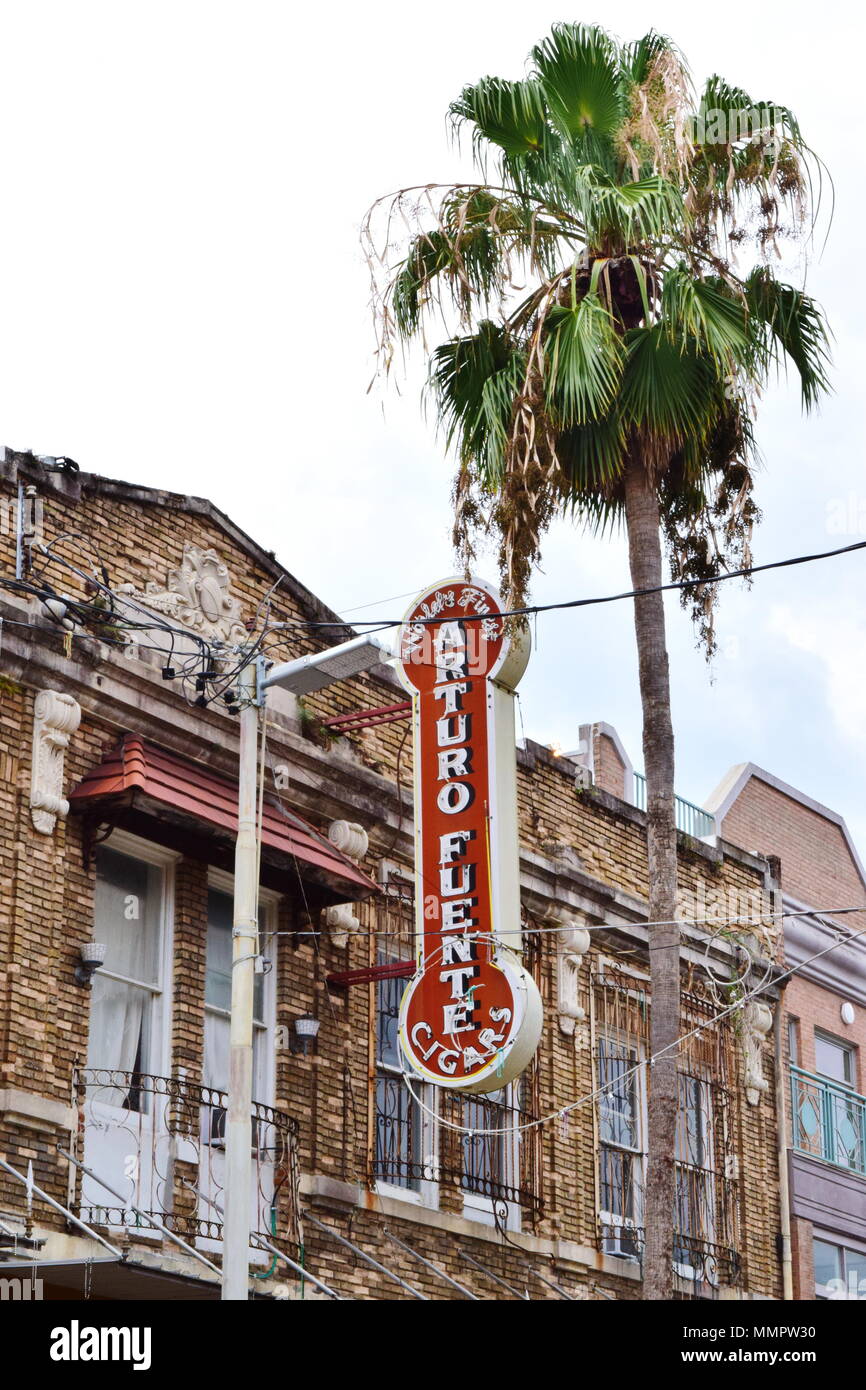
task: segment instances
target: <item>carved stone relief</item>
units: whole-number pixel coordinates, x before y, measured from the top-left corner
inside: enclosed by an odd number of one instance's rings
[[[49,835],[53,833],[58,817],[65,819],[69,811],[69,803],[63,796],[64,754],[72,736],[78,729],[81,718],[81,710],[76,700],[68,694],[47,690],[39,693],[35,700],[34,715],[30,806],[33,825],[39,833]]]
[[[240,600],[231,595],[229,571],[215,550],[187,544],[179,568],[169,570],[165,586],[149,581],[143,590],[132,584],[120,585],[117,592],[155,613],[162,614],[194,631],[207,640],[217,640],[231,644],[243,643],[250,637],[243,622]]]
[[[743,1027],[742,1040],[745,1068],[744,1079],[747,1103],[754,1106],[759,1103],[761,1095],[769,1090],[769,1083],[763,1076],[762,1052],[764,1040],[772,1025],[773,1017],[770,1007],[764,1002],[754,1000],[746,1004],[743,1015]]]
[[[579,1003],[579,979],[582,962],[590,945],[590,932],[574,923],[565,923],[557,934],[558,938],[557,956],[558,968],[558,995],[557,1008],[560,1031],[567,1036],[574,1036],[577,1023],[585,1019],[585,1011]]]

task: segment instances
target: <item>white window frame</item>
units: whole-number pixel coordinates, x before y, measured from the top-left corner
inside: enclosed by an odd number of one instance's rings
[[[638,1127],[638,1143],[636,1147],[609,1143],[602,1140],[599,1131],[597,1160],[600,1202],[601,1196],[601,1156],[603,1148],[632,1155],[634,1171],[639,1177],[637,1208],[640,1217],[637,1221],[608,1211],[599,1206],[597,1217],[600,1226],[618,1227],[624,1231],[637,1230],[643,1226],[646,1190],[646,1137],[648,1130],[646,1068],[639,1065],[646,1060],[644,1045],[619,1031],[600,1031],[597,1038],[598,1047],[604,1041],[626,1049],[634,1046],[635,1060],[631,1065],[640,1067],[633,1075],[636,1096],[635,1115]],[[628,1251],[604,1248],[604,1253],[616,1258],[636,1261],[638,1257]],[[596,1055],[594,1085],[601,1086],[601,1079]],[[603,1241],[612,1245],[617,1238],[607,1235]]]
[[[274,959],[270,970],[263,975],[262,1000],[263,1023],[253,1022],[254,1035],[257,1029],[262,1039],[261,1056],[262,1095],[255,1094],[255,1074],[253,1078],[254,1088],[253,1101],[270,1107],[274,1107],[276,1082],[276,993],[275,989],[276,963]],[[279,894],[260,886],[258,920],[260,951],[269,933],[274,931]],[[234,898],[234,876],[224,870],[208,868],[207,889],[214,889]],[[205,1003],[205,1012],[230,1022],[231,1012]],[[207,942],[205,938],[205,969],[206,965]]]
[[[120,975],[104,967],[99,971],[104,977],[147,990],[152,996],[151,1028],[152,1032],[150,1052],[143,1074],[170,1077],[172,1073],[172,1004],[174,980],[173,962],[175,889],[176,865],[182,855],[124,830],[114,829],[96,848],[106,848],[160,869],[162,884],[159,908],[159,942],[157,956],[158,984],[143,982]]]
[[[816,1026],[814,1033],[814,1041],[816,1045],[820,1041],[835,1047],[847,1058],[850,1075],[848,1079],[842,1081],[818,1070],[817,1054],[815,1060],[815,1074],[834,1085],[846,1088],[856,1092],[857,1064],[857,1050],[855,1045]]]

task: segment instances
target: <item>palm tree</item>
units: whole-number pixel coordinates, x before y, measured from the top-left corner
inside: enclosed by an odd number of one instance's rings
[[[671,1297],[680,981],[673,740],[663,602],[662,536],[676,577],[694,581],[683,593],[712,652],[714,579],[727,568],[749,567],[751,530],[758,516],[752,493],[754,401],[769,377],[792,362],[807,410],[827,387],[827,339],[821,311],[810,297],[778,279],[769,262],[783,238],[808,237],[820,200],[820,171],[787,107],[753,100],[714,76],[696,103],[685,63],[670,40],[654,33],[625,46],[597,27],[559,25],[532,51],[528,76],[515,82],[489,76],[466,88],[449,109],[457,131],[470,131],[480,182],[405,190],[376,205],[366,224],[376,287],[380,345],[386,369],[397,346],[424,334],[439,315],[447,336],[429,357],[429,392],[445,436],[460,458],[454,495],[456,543],[467,564],[478,532],[497,535],[506,600],[520,607],[549,522],[565,511],[597,531],[625,522],[634,598],[647,794],[650,944],[652,1001],[650,1102],[645,1210],[644,1296]],[[387,213],[386,251],[374,254],[375,210]],[[407,232],[394,252],[394,226],[400,217]],[[738,274],[738,257],[752,266]]]

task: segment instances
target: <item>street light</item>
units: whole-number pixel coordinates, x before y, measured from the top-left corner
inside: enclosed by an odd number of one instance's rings
[[[361,636],[333,647],[266,670],[260,661],[249,661],[239,681],[241,699],[238,798],[238,826],[235,857],[232,978],[230,1029],[230,1056],[226,1128],[226,1169],[223,1238],[222,1300],[248,1299],[252,1144],[252,1074],[254,985],[258,938],[259,863],[256,826],[259,710],[263,707],[269,687],[278,686],[298,694],[311,693],[390,659],[392,653],[373,637]]]
[[[373,637],[363,635],[321,652],[315,652],[287,663],[274,666],[259,681],[259,692],[276,685],[299,695],[315,692],[339,680],[345,679],[361,672],[372,666],[392,659],[392,653]]]

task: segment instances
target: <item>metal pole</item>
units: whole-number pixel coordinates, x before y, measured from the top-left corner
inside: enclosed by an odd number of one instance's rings
[[[258,1233],[253,1233],[250,1238],[257,1248],[265,1249],[282,1260],[305,1281],[309,1282],[320,1289],[331,1298],[340,1301],[345,1301],[342,1296],[299,1264],[294,1261],[274,1244]],[[211,1205],[220,1215],[224,1217],[224,1209],[213,1199],[187,1180],[182,1179],[185,1185]]]
[[[89,1226],[74,1216],[72,1212],[54,1199],[46,1192],[34,1183],[32,1189],[53,1208],[67,1217],[69,1221],[83,1231],[88,1236],[106,1248],[113,1256],[122,1261],[125,1257],[124,1252],[110,1244]],[[0,1157],[0,1166],[11,1174],[27,1187],[27,1178],[8,1163]]]
[[[487,1277],[513,1294],[519,1299],[525,1301],[531,1301],[530,1297],[528,1293],[521,1293],[505,1281],[488,1269],[482,1264],[474,1259],[464,1250],[458,1247],[458,1256],[473,1266]]]
[[[178,1246],[194,1259],[203,1264],[218,1275],[219,1269],[209,1260],[161,1222],[151,1213],[146,1212],[127,1200],[123,1193],[112,1186],[101,1176],[67,1151],[58,1148],[57,1152],[94,1180],[122,1202],[128,1205],[130,1210],[143,1220],[147,1221],[152,1229],[157,1230],[170,1241]]]
[[[235,858],[229,1078],[227,1105],[225,1207],[223,1242],[222,1299],[227,1300],[247,1300],[249,1296],[249,1263],[252,1162],[252,1081],[254,970],[257,942],[258,892],[258,860],[256,826],[258,719],[255,662],[248,663],[240,679],[241,698],[245,701],[240,717],[240,750],[238,792],[238,828]]]
[[[393,1235],[387,1228],[383,1228],[387,1238],[416,1259],[424,1266],[448,1284],[452,1286],[472,1301],[482,1301],[465,1286],[461,1284],[443,1271],[439,1267],[428,1260],[412,1247]]]
[[[777,1139],[780,1203],[782,1294],[783,1301],[790,1301],[794,1299],[791,1229],[791,1209],[789,1185],[787,1124],[787,1090],[783,1067],[784,1062],[782,1033],[785,992],[784,988],[776,1005],[774,1017],[775,1094],[777,1113]]]
[[[427,1296],[413,1288],[409,1283],[377,1261],[361,1248],[345,1238],[332,1228],[311,1215],[308,1211],[304,1211],[304,1218],[332,1237],[335,1241],[351,1250],[361,1259],[405,1289],[415,1298],[422,1301],[430,1301]]]

